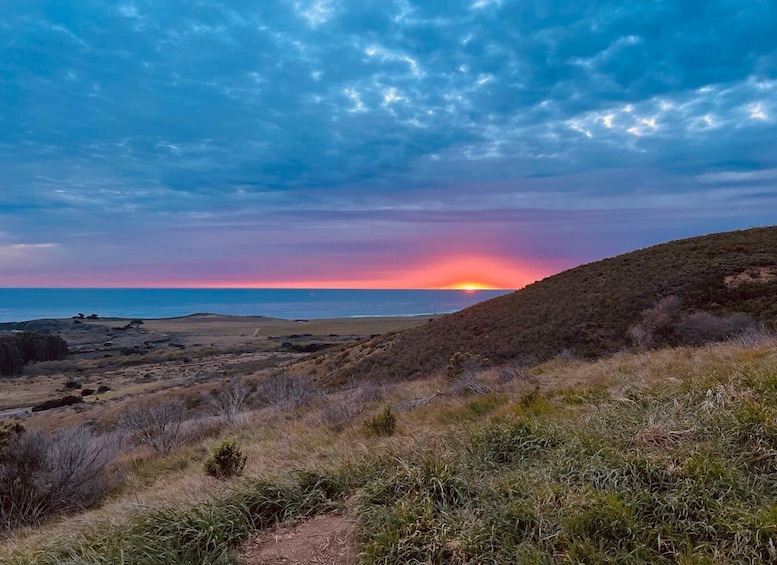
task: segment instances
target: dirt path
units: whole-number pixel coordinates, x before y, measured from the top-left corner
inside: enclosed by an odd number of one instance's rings
[[[351,518],[340,515],[323,515],[307,521],[289,525],[280,525],[269,531],[261,533],[258,537],[246,544],[241,555],[241,562],[247,565],[350,565],[356,561],[356,553],[354,549],[354,524]]]

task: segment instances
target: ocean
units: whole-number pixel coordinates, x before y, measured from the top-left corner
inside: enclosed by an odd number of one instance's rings
[[[511,291],[482,290],[474,291],[450,290],[365,290],[299,289],[37,289],[0,288],[0,322],[15,322],[48,318],[68,318],[81,313],[85,315],[96,314],[101,317],[111,317],[147,319],[177,317],[198,313],[210,313],[230,315],[264,316],[288,319],[306,319],[379,316],[407,316],[450,313],[460,310],[481,301],[505,294]]]

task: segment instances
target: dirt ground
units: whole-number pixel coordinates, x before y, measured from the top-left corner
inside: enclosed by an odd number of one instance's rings
[[[241,562],[245,565],[350,565],[356,562],[356,553],[354,549],[354,521],[346,516],[333,514],[320,516],[309,520],[292,524],[283,524],[261,534],[246,544],[241,554]]]

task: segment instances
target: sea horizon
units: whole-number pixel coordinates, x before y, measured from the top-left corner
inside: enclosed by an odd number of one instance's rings
[[[512,292],[512,290],[479,289],[469,290],[447,289],[363,289],[267,288],[37,288],[0,288],[0,323],[19,322],[40,319],[62,319],[95,314],[101,318],[127,318],[156,319],[182,317],[199,314],[210,314],[244,316],[261,316],[286,319],[310,319],[356,317],[404,317],[452,313],[482,301]]]

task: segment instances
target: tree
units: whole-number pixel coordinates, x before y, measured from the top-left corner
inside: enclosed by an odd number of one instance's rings
[[[59,335],[46,335],[30,332],[21,332],[8,335],[0,336],[0,376],[20,374],[25,364],[32,361],[50,361],[64,359],[69,353],[68,345]]]

